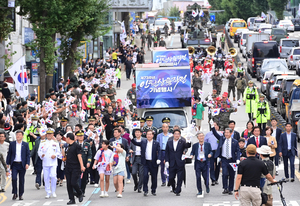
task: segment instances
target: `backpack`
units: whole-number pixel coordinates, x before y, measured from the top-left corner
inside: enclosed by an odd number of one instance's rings
[[[267,167],[267,169],[271,176],[273,177],[274,173],[273,175],[274,166],[273,162],[270,160],[263,160],[263,161]]]
[[[244,88],[243,83],[243,79],[238,79],[236,83],[236,86],[238,90],[242,90]]]

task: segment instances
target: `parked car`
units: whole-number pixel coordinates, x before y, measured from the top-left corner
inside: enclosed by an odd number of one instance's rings
[[[295,18],[291,20],[294,26],[294,30],[297,31],[299,31],[300,29],[300,18]]]
[[[265,73],[265,72],[269,71],[276,72],[274,71],[285,73],[289,72],[289,70],[286,61],[282,59],[264,59],[262,64],[260,68],[259,66],[257,69],[257,73],[256,76],[258,81],[260,81],[263,77]]]
[[[300,47],[293,47],[295,48],[291,48],[293,49],[288,53],[287,62],[289,69],[295,69],[296,67],[297,60],[298,62],[300,59]]]
[[[248,29],[251,30],[255,29],[254,28],[254,20],[257,18],[255,17],[249,17],[247,20]]]
[[[274,90],[274,86],[278,85],[279,86],[284,78],[290,76],[295,76],[295,72],[289,72],[285,73],[279,72],[273,72],[270,77],[268,82],[266,86],[266,97],[268,98],[272,105],[274,107],[277,102],[277,91]]]
[[[265,19],[258,17],[254,19],[253,29],[254,31],[258,31],[259,25],[261,24],[265,24],[266,23]]]
[[[279,45],[280,39],[285,38],[287,38],[289,35],[285,29],[279,28],[272,28],[271,34],[269,40],[272,41],[276,41]]]
[[[278,59],[280,56],[278,49],[277,43],[274,41],[260,41],[262,42],[257,42],[253,43],[251,51],[247,54],[247,69],[248,73],[252,75],[252,77],[255,77],[256,76],[257,68],[261,66],[264,59],[269,59],[273,58]]]
[[[247,29],[237,29],[234,36],[234,43],[238,43],[241,36],[241,33],[244,31],[250,31]]]
[[[281,39],[279,45],[279,50],[281,59],[282,58],[288,58],[289,54],[291,51],[293,47],[299,47],[299,41],[300,43],[299,39],[293,38],[283,38],[285,39]]]
[[[277,104],[277,111],[285,120],[286,116],[286,107],[288,104],[289,103],[284,101],[287,100],[288,95],[291,88],[296,79],[300,79],[299,78],[297,75],[295,79],[292,78],[292,76],[288,76],[290,77],[283,79],[279,87],[275,87],[275,91],[279,92],[278,93]]]
[[[294,25],[291,20],[280,20],[278,24],[277,23],[277,28],[286,29],[287,31],[294,32],[295,28],[294,30]]]

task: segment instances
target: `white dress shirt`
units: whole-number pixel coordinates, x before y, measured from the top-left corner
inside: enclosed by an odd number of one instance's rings
[[[272,128],[273,130],[272,136],[276,138],[276,132],[277,126],[276,128]]]
[[[22,142],[20,143],[16,142],[16,155],[14,161],[17,162],[22,162],[21,156],[21,152]]]
[[[232,139],[230,138],[228,139],[226,138],[222,147],[222,156],[226,158],[227,158],[226,150],[227,148],[227,141],[229,145],[228,152],[228,159],[232,158],[231,149]]]
[[[174,151],[176,151],[179,140],[175,141],[174,139],[173,141],[173,145]]]
[[[291,150],[291,133],[288,134],[286,131],[287,138],[287,142],[288,150]]]
[[[57,142],[53,140],[42,140],[39,147],[38,154],[41,159],[43,163],[43,167],[46,167],[57,166],[57,158],[61,159],[62,157],[62,156],[58,142]],[[53,154],[55,157],[54,159],[50,158],[52,157]],[[44,157],[41,156],[45,155],[44,156]]]
[[[147,140],[146,152],[145,156],[146,160],[152,160],[152,152],[153,140],[149,141]]]
[[[141,147],[140,146],[136,146],[135,156],[136,155],[141,155]],[[141,139],[136,139],[136,142],[141,142]]]

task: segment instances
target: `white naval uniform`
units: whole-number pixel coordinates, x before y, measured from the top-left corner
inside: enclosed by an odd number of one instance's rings
[[[58,142],[53,140],[43,140],[45,141],[41,141],[38,152],[38,154],[41,159],[43,163],[43,169],[45,186],[45,190],[49,196],[51,194],[50,185],[50,179],[51,181],[51,185],[52,193],[55,193],[56,188],[57,176],[56,172],[57,166],[57,158],[61,159],[63,157],[62,156]],[[57,156],[53,159],[51,158],[52,154],[53,155]],[[43,153],[46,156],[42,157]]]

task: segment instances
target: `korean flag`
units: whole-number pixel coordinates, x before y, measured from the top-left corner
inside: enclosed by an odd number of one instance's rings
[[[133,121],[132,124],[132,129],[140,129],[140,121]]]

